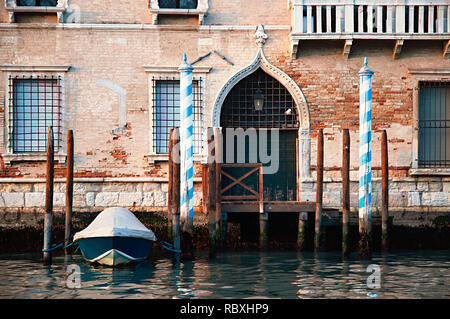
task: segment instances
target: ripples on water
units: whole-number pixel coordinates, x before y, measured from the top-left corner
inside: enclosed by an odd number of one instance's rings
[[[382,255],[378,254],[370,261],[349,260],[343,262],[338,253],[325,253],[316,255],[312,253],[278,252],[222,253],[215,260],[199,257],[194,261],[177,263],[165,258],[149,260],[139,264],[116,269],[90,265],[78,255],[71,257],[58,256],[53,258],[53,266],[43,267],[40,254],[26,254],[0,255],[0,298],[250,298],[255,296],[273,298],[450,298],[450,251],[429,251],[424,252],[399,253]],[[66,284],[67,268],[71,264],[79,265],[81,270],[81,288],[69,289]],[[366,271],[369,264],[375,264],[380,267],[381,279],[381,288],[367,288],[367,278],[372,274]]]

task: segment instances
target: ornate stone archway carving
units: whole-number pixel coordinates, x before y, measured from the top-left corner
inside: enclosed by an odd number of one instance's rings
[[[281,83],[289,92],[293,98],[296,104],[299,116],[300,126],[303,129],[309,129],[310,125],[309,114],[309,109],[307,105],[307,102],[301,90],[293,79],[281,70],[270,63],[264,55],[262,48],[258,48],[257,55],[253,62],[233,75],[225,84],[221,89],[215,101],[213,110],[212,123],[212,127],[220,127],[220,115],[222,106],[228,94],[237,83],[260,68]]]
[[[264,54],[263,47],[268,36],[265,34],[263,26],[259,25],[254,36],[258,46],[258,50],[255,58],[250,64],[231,76],[219,92],[215,100],[212,117],[212,127],[220,127],[220,117],[222,106],[227,96],[233,87],[240,81],[260,68],[265,72],[280,82],[290,93],[297,107],[300,125],[299,132],[299,157],[300,179],[302,179],[310,177],[310,119],[309,110],[306,99],[297,83],[288,75],[268,61]]]

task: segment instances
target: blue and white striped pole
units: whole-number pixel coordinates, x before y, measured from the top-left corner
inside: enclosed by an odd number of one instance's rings
[[[182,231],[187,232],[192,236],[193,230],[193,144],[193,108],[192,85],[192,75],[193,67],[187,63],[187,58],[185,53],[183,57],[184,61],[178,68],[180,75],[180,215]]]
[[[374,73],[367,65],[367,56],[364,61],[364,65],[359,72],[360,78],[360,103],[359,152],[359,222],[360,244],[359,251],[361,257],[370,257],[371,253],[371,196],[372,192],[371,175],[371,147],[372,133],[371,128],[372,106],[372,76]]]

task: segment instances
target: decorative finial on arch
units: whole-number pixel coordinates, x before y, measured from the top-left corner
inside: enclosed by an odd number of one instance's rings
[[[259,24],[256,29],[256,31],[254,35],[254,37],[259,48],[262,48],[265,43],[265,42],[268,37],[264,30],[264,26],[261,24]]]

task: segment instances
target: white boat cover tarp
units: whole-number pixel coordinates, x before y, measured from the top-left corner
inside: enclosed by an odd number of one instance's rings
[[[110,207],[101,212],[92,222],[88,227],[74,235],[74,241],[85,238],[102,237],[126,237],[141,238],[149,240],[156,241],[156,237],[154,233],[143,225],[134,214],[125,208],[117,207]]]

